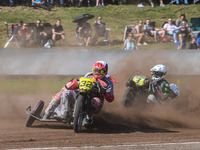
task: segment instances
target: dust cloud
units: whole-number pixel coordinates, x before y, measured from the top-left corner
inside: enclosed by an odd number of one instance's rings
[[[199,72],[200,67],[197,67],[199,63],[198,57],[197,57],[195,52],[191,52],[186,54],[178,52],[174,53],[169,52],[156,53],[158,52],[152,53],[147,52],[141,53],[132,53],[125,59],[115,65],[115,69],[111,73],[115,79],[119,81],[119,84],[115,84],[115,101],[112,103],[105,103],[104,108],[104,112],[101,117],[107,121],[113,123],[117,123],[125,125],[128,127],[143,128],[181,128],[185,127],[190,128],[200,128],[200,98],[199,88],[200,78]],[[145,106],[139,106],[128,108],[123,106],[122,102],[122,98],[126,88],[125,84],[130,77],[132,73],[138,71],[142,74],[150,77],[150,69],[157,64],[164,64],[167,69],[167,74],[166,78],[169,83],[174,83],[178,85],[180,89],[180,96],[166,103],[161,105]]]
[[[169,51],[157,52],[147,52],[141,51],[131,53],[125,58],[121,59],[120,61],[116,61],[115,65],[110,66],[109,72],[115,79],[119,81],[119,84],[115,84],[115,101],[112,103],[104,103],[103,111],[97,116],[104,119],[105,122],[115,124],[120,124],[125,126],[129,128],[142,128],[146,129],[151,128],[200,128],[200,99],[199,101],[200,94],[199,90],[200,76],[200,69],[199,56],[196,52],[190,51],[191,52],[177,51],[173,52]],[[122,105],[122,98],[126,88],[125,84],[133,72],[138,71],[145,75],[150,76],[150,69],[157,64],[164,64],[167,68],[167,74],[166,78],[169,83],[173,83],[178,84],[180,91],[181,96],[174,99],[162,105],[146,106],[141,106],[126,108]],[[28,95],[28,94],[15,95],[15,94],[9,91],[3,95],[0,96],[0,120],[12,120],[19,119],[25,122],[26,116],[25,110],[29,105],[33,106],[37,101],[41,99],[45,101],[45,107],[47,106],[52,97],[56,93],[48,93],[41,83],[41,93],[36,95],[32,94]]]

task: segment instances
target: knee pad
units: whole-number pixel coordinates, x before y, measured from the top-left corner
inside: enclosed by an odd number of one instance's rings
[[[97,111],[101,111],[102,106],[102,102],[98,97],[94,97],[91,101],[91,107],[95,109]]]

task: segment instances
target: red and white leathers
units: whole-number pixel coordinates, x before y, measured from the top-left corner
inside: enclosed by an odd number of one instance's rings
[[[66,119],[71,111],[72,108],[73,110],[73,106],[75,102],[77,95],[78,90],[69,90],[65,88],[67,87],[63,87],[52,99],[45,111],[45,113],[43,117],[43,119],[48,119],[53,113],[56,108],[60,103],[60,107],[61,113],[60,111],[61,116],[58,116],[62,119]]]
[[[107,75],[100,79],[107,85],[102,87],[105,89],[105,97],[106,101],[110,102],[114,101],[113,82],[114,83],[118,83],[117,81],[113,79],[110,75],[107,74]],[[97,113],[101,111],[101,109],[103,106],[104,99],[100,99],[99,97],[94,97],[91,101],[91,106],[94,110],[94,113]],[[72,80],[66,84],[66,88],[71,90],[76,89],[78,88],[79,82],[77,79],[74,79]],[[83,77],[88,78],[94,78],[92,79],[97,80],[94,76],[93,72],[90,72],[88,73]]]

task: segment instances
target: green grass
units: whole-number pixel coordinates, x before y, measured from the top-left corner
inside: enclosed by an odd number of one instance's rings
[[[41,19],[43,23],[44,22],[49,22],[54,25],[56,21],[59,17],[62,21],[62,24],[64,28],[67,38],[67,44],[64,49],[73,48],[81,48],[76,46],[75,32],[76,24],[72,22],[73,18],[81,14],[88,13],[92,14],[96,17],[92,19],[91,18],[90,23],[93,24],[97,16],[101,15],[106,23],[107,27],[111,28],[110,36],[111,42],[111,46],[101,46],[89,47],[89,49],[121,49],[123,41],[122,42],[124,31],[125,25],[136,24],[140,19],[145,20],[148,18],[156,22],[156,27],[160,28],[164,21],[166,21],[170,16],[174,20],[178,18],[180,14],[185,13],[187,18],[196,17],[200,17],[199,15],[200,9],[199,5],[183,5],[179,6],[175,5],[168,5],[165,7],[159,7],[151,8],[149,5],[143,8],[139,8],[135,5],[118,5],[120,6],[112,5],[106,6],[108,7],[98,9],[91,7],[73,8],[75,7],[67,8],[62,8],[56,7],[51,11],[49,12],[42,9],[34,9],[30,7],[25,7],[21,6],[15,7],[0,7],[0,36],[1,38],[0,43],[0,47],[3,47],[7,39],[6,30],[4,23],[6,21],[9,25],[18,23],[19,20],[23,20],[25,22],[36,22],[37,19]],[[155,45],[154,43],[150,43],[150,46],[143,46],[139,49],[172,49],[176,48],[175,44],[169,43],[162,44],[160,43]]]
[[[65,77],[55,76],[57,77],[45,76],[46,77],[28,76],[24,77],[18,76],[20,77],[14,76],[10,76],[12,77],[1,77],[0,80],[0,94],[11,94],[9,93],[16,94],[34,94],[51,93],[55,93],[59,91],[71,78],[70,76]]]

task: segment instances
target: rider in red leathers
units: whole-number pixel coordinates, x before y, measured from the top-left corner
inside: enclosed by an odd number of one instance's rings
[[[93,114],[99,113],[101,110],[103,106],[104,98],[105,96],[106,101],[110,102],[114,101],[113,84],[113,83],[117,83],[117,81],[113,79],[110,75],[107,74],[108,70],[108,64],[104,61],[97,61],[93,66],[92,72],[87,73],[84,77],[87,78],[93,78],[95,82],[96,81],[102,81],[106,84],[104,86],[103,84],[104,93],[101,94],[105,95],[103,98],[95,97],[91,100],[91,111],[89,115],[83,121],[83,125],[85,121],[85,124],[92,124],[93,120]],[[75,86],[79,84],[77,79],[75,79],[70,82],[66,84],[66,88],[70,90],[74,90],[75,89],[79,87],[77,86]]]
[[[67,119],[68,119],[71,108],[70,107],[74,105],[79,89],[79,80],[75,78],[71,80],[61,89],[61,91],[55,95],[49,105],[46,109],[43,119],[47,119],[51,116],[58,105],[61,104],[61,116],[60,116],[64,123]],[[93,78],[95,82],[96,81],[102,81],[106,84],[103,86],[104,92],[105,93],[102,93],[107,101],[110,102],[114,101],[113,84],[118,82],[109,75],[107,74],[108,70],[108,64],[104,61],[97,61],[93,66],[92,72],[87,73],[84,77],[89,78]],[[89,115],[84,120],[85,124],[91,124],[93,121],[93,114],[96,113],[100,112],[102,107],[103,107],[104,98],[100,99],[99,97],[94,97],[91,101],[91,111]]]

